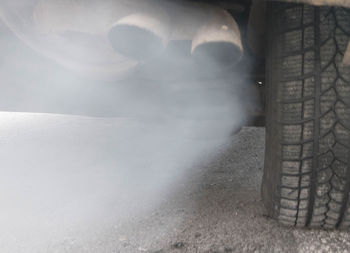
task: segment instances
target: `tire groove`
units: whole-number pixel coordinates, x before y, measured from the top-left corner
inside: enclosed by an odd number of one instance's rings
[[[295,224],[293,225],[297,226],[298,222],[299,212],[300,203],[301,189],[300,189],[302,182],[302,163],[300,160],[299,167],[299,174],[298,187],[297,206],[297,210]],[[302,54],[302,67],[301,65],[302,71],[302,75],[304,75],[305,56],[304,45],[305,29],[303,26],[302,30],[302,44],[301,46],[304,52]],[[301,22],[302,26],[304,23],[304,11],[305,9],[303,4],[302,7],[301,14],[302,18]],[[301,114],[302,120],[306,120],[304,118],[304,101],[302,104]],[[304,91],[305,81],[303,78],[302,83],[302,92],[301,97],[304,97]],[[301,145],[299,157],[301,159],[303,155],[303,146],[305,145]],[[301,124],[302,129],[301,131],[301,135],[304,136],[304,124]]]
[[[311,183],[310,192],[310,199],[308,205],[308,209],[306,221],[306,226],[310,226],[312,218],[315,201],[316,187],[317,176],[318,162],[319,143],[318,141],[320,129],[320,119],[319,121],[320,113],[320,100],[321,78],[320,74],[321,72],[320,45],[320,29],[319,25],[320,19],[320,7],[314,7],[314,39],[316,47],[315,48],[315,63],[314,61],[315,67],[315,116],[314,127],[313,158],[312,165],[313,163],[313,168],[311,176],[310,185]]]

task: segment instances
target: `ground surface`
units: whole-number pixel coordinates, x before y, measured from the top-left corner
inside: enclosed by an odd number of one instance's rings
[[[225,252],[348,252],[350,248],[350,234],[343,232],[332,232],[295,229],[283,227],[267,217],[260,196],[260,187],[263,170],[264,148],[264,128],[244,128],[226,144],[220,144],[219,152],[214,155],[201,152],[201,158],[189,169],[175,173],[172,167],[157,167],[158,171],[150,172],[143,165],[141,170],[132,162],[138,157],[145,155],[139,162],[143,164],[157,160],[155,155],[161,150],[165,160],[160,164],[171,165],[168,155],[178,161],[184,159],[191,149],[178,152],[178,156],[167,146],[184,143],[180,140],[163,138],[153,124],[133,124],[131,120],[107,118],[92,118],[58,115],[11,113],[0,113],[0,156],[1,160],[0,197],[2,207],[0,211],[0,251],[6,253],[20,252],[95,253],[130,253],[147,252],[151,253],[184,252],[216,253]],[[124,160],[135,172],[123,171],[121,164]],[[193,139],[181,148],[198,143],[198,139]],[[156,141],[159,137],[157,149],[149,150]],[[141,146],[147,143],[147,137],[152,145]],[[133,139],[137,142],[122,142]]]
[[[152,214],[132,222],[128,222],[116,228],[114,232],[108,235],[101,247],[105,242],[111,250],[116,245],[114,252],[213,252],[350,252],[350,234],[343,232],[333,232],[287,228],[279,225],[265,215],[265,211],[260,198],[260,187],[262,174],[264,151],[264,128],[244,128],[239,134],[233,137],[231,146],[223,148],[220,154],[210,162],[200,165],[193,169],[191,176],[179,186],[176,192],[170,196],[169,200],[160,205]]]

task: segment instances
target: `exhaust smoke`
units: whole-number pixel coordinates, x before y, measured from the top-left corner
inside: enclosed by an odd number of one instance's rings
[[[33,52],[5,30],[0,43],[9,47],[4,54],[4,60],[0,65],[0,74],[2,78],[0,98],[0,153],[1,166],[0,189],[0,251],[4,253],[77,252],[113,252],[113,244],[120,243],[117,238],[109,249],[101,243],[94,248],[85,248],[89,241],[103,242],[105,233],[113,234],[124,221],[145,216],[170,195],[190,172],[192,166],[198,162],[205,160],[229,140],[234,133],[248,120],[247,110],[251,103],[248,98],[251,94],[242,73],[238,74],[232,69],[224,75],[212,58],[218,57],[217,51],[214,55],[206,55],[206,79],[201,76],[201,69],[191,55],[191,47],[185,47],[188,57],[183,57],[166,47],[163,36],[157,43],[138,32],[130,46],[123,42],[118,43],[118,36],[125,36],[123,28],[130,34],[129,26],[115,24],[105,38],[110,40],[117,50],[134,59],[144,59],[151,57],[154,62],[159,62],[150,73],[147,63],[138,67],[144,68],[151,79],[135,75],[123,81],[105,82],[82,78],[52,61]],[[169,81],[157,77],[171,76],[175,65],[167,66],[164,62],[176,62],[177,72],[184,72],[191,68],[190,78],[180,78]],[[140,40],[154,45],[161,42],[165,54],[154,53],[159,47],[142,47]],[[87,57],[93,58],[94,52],[86,51]],[[89,75],[83,67],[78,73]],[[92,48],[88,36],[84,42]],[[63,43],[62,48],[75,48]],[[103,57],[102,52],[98,57],[98,63]],[[145,53],[140,49],[151,49]],[[102,66],[109,62],[107,57]]]

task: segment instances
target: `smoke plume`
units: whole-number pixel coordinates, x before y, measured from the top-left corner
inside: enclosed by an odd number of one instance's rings
[[[26,252],[70,252],[65,246],[67,242],[83,244],[93,238],[106,227],[148,213],[171,193],[189,172],[191,166],[206,154],[215,153],[217,148],[229,141],[232,135],[248,120],[247,113],[251,93],[247,87],[247,80],[233,68],[224,72],[214,64],[208,68],[209,58],[203,68],[190,59],[190,48],[186,42],[178,46],[168,46],[167,51],[141,68],[138,73],[125,80],[116,82],[104,82],[88,79],[68,70],[55,62],[34,51],[17,38],[3,25],[0,38],[1,52],[0,73],[1,77],[0,114],[0,204],[0,253]]]

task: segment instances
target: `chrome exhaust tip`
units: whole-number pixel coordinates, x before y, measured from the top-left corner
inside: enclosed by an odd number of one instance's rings
[[[192,42],[192,54],[198,63],[206,65],[210,64],[214,67],[229,67],[237,64],[241,60],[243,53],[243,49],[239,27],[231,15],[226,11],[221,9],[213,8],[212,12],[209,17],[207,23],[202,26],[194,36]]]
[[[165,15],[155,15],[151,13],[145,14],[135,14],[122,18],[109,29],[108,38],[112,47],[120,54],[128,58],[140,61],[146,60],[156,55],[160,52],[164,50],[169,39],[170,29],[168,22],[168,17]]]

